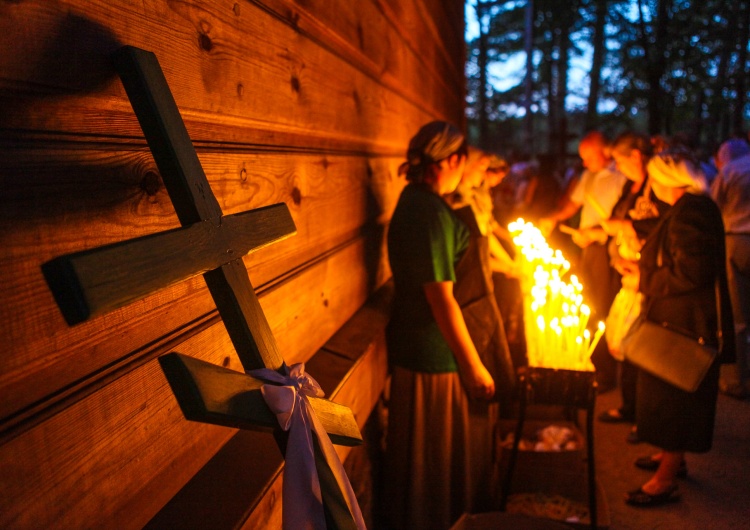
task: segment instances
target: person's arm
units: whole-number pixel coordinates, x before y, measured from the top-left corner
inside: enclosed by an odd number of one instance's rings
[[[585,248],[595,242],[603,245],[607,240],[608,237],[605,231],[600,227],[590,227],[592,228],[579,229],[572,232],[572,241],[581,248]]]
[[[518,276],[518,267],[514,260],[511,258],[494,233],[490,233],[488,238],[490,255],[491,267],[494,272],[498,272],[506,275],[506,276],[514,278]]]
[[[453,294],[454,282],[433,282],[424,284],[424,291],[437,325],[455,356],[467,392],[471,397],[481,399],[489,399],[495,394],[495,385],[491,376],[482,363],[476,348],[471,339],[458,303]]]
[[[569,219],[579,211],[581,204],[575,202],[569,197],[565,197],[560,207],[549,215],[539,220],[539,228],[543,235],[548,236],[559,222]]]
[[[498,222],[493,219],[492,228],[492,232],[499,241],[504,241],[512,246],[514,245],[514,243],[508,229],[505,227],[501,226]]]

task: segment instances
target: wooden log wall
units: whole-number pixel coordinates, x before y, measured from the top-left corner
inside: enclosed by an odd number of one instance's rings
[[[290,363],[308,360],[390,275],[383,244],[387,222],[404,182],[395,174],[410,136],[425,122],[438,118],[463,123],[463,1],[455,0],[0,0],[0,345],[0,528],[143,528],[237,431],[185,421],[157,362],[157,357],[173,350],[238,370],[242,369],[201,276],[192,278],[113,312],[72,327],[66,325],[41,274],[41,264],[60,255],[178,227],[177,218],[124,90],[110,63],[111,53],[126,44],[153,51],[159,60],[213,190],[225,215],[284,201],[290,208],[299,234],[244,258],[283,357]]]

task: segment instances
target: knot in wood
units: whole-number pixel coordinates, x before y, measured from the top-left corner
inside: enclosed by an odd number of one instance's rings
[[[299,205],[301,202],[302,198],[302,194],[298,187],[295,186],[292,190],[291,195],[292,199],[295,204],[295,205]]]
[[[205,33],[201,32],[199,35],[199,42],[200,48],[208,52],[212,51],[213,45],[212,39]]]
[[[161,179],[158,173],[152,170],[148,170],[144,175],[139,185],[142,190],[145,191],[148,196],[153,196],[157,194],[161,187]]]

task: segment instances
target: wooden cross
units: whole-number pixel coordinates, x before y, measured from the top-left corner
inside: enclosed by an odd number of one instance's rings
[[[160,66],[154,53],[127,46],[116,52],[115,64],[174,206],[182,228],[59,257],[43,265],[43,273],[67,322],[71,325],[123,306],[165,287],[198,274],[203,275],[244,369],[269,368],[279,372],[284,363],[241,258],[248,253],[295,234],[296,229],[288,209],[284,203],[224,217],[213,194]],[[177,353],[169,353],[159,360],[186,419],[238,428],[272,430],[283,453],[287,438],[261,396],[262,382],[248,375],[230,370]],[[353,446],[363,442],[351,409],[324,399],[307,398],[334,443]],[[334,528],[355,528],[354,521],[331,471],[316,444],[315,454],[328,526]]]

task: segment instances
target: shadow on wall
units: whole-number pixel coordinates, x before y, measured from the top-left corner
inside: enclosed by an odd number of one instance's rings
[[[46,4],[44,14],[32,12],[33,8],[20,1],[0,8],[3,20],[0,24],[0,48],[4,49],[4,58],[0,59],[0,68],[3,78],[20,84],[19,88],[26,92],[33,91],[35,96],[99,91],[117,77],[110,59],[113,52],[123,46],[110,30],[80,15],[70,12],[70,8],[58,2]]]
[[[390,270],[387,263],[386,244],[387,225],[384,219],[383,198],[377,194],[382,193],[376,182],[375,171],[369,161],[366,165],[368,183],[366,197],[366,222],[361,226],[360,233],[365,237],[366,243],[364,250],[364,264],[367,269],[368,287],[372,292],[390,277]]]
[[[42,10],[34,2],[10,2],[0,5],[0,110],[0,156],[3,160],[0,176],[5,192],[0,200],[2,216],[16,221],[24,219],[52,219],[73,213],[109,210],[138,199],[138,209],[154,209],[146,203],[164,203],[157,211],[165,215],[173,213],[160,176],[145,142],[125,143],[114,146],[104,138],[88,137],[83,139],[53,124],[56,113],[71,122],[85,120],[84,116],[76,117],[76,97],[102,92],[109,86],[120,82],[112,63],[112,56],[122,45],[111,30],[78,14],[70,12],[70,8],[56,1],[49,1]]]

